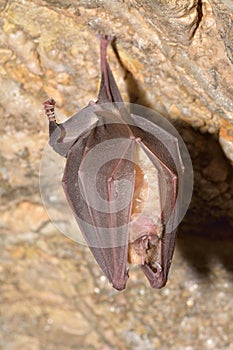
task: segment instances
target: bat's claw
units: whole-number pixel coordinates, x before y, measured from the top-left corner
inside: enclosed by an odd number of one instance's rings
[[[110,43],[114,42],[116,38],[116,37],[112,35],[108,35],[99,33],[97,33],[97,37],[99,38],[101,42],[106,44],[107,46]]]
[[[55,107],[56,101],[52,98],[50,98],[44,102],[44,106],[45,112],[46,115],[49,120],[50,121],[54,121],[56,120],[55,115]]]

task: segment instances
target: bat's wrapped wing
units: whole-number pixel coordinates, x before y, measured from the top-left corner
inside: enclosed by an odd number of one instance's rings
[[[66,157],[68,152],[72,146],[76,141],[83,133],[87,132],[92,129],[94,125],[98,122],[98,117],[94,114],[92,109],[87,106],[87,107],[83,109],[70,118],[64,122],[60,124],[57,123],[56,120],[50,120],[49,127],[50,139],[49,141],[50,145],[54,150],[56,152],[62,156]],[[51,100],[47,101],[50,102]]]
[[[140,264],[152,287],[161,289],[166,283],[174,249],[176,229],[179,218],[178,193],[182,184],[183,166],[180,157],[177,139],[152,123],[138,116],[128,117],[131,122],[130,126],[123,122],[125,115],[119,113],[125,110],[120,108],[114,112],[103,110],[98,106],[96,114],[100,120],[93,129],[81,135],[68,152],[66,166],[63,181],[63,185],[67,198],[86,241],[99,265],[114,287],[120,290],[124,288],[128,277],[127,266],[129,247],[133,247],[139,257]],[[150,207],[135,215],[133,208],[137,199],[135,195],[141,185],[137,179],[140,165],[137,159],[137,152],[143,153],[141,158],[148,159],[155,176],[151,181],[158,182],[157,190],[152,189],[153,193],[157,191],[159,212],[155,214],[156,209],[153,202]],[[152,201],[156,201],[152,195]]]
[[[87,243],[99,265],[114,287],[119,290],[124,289],[128,276],[127,270],[128,236],[132,202],[134,187],[134,180],[135,174],[133,162],[134,152],[134,142],[129,138],[130,130],[125,124],[117,123],[112,124],[109,120],[105,122],[100,118],[99,122],[92,130],[85,133],[73,144],[67,155],[67,160],[64,174],[62,182],[67,199],[72,209],[80,228]]]
[[[127,262],[134,262],[141,266],[152,287],[157,288],[163,287],[166,283],[174,248],[176,229],[180,220],[179,207],[182,197],[183,175],[184,171],[177,139],[147,119],[144,113],[135,113],[131,115],[127,112],[114,78],[106,58],[106,49],[108,44],[113,39],[101,37],[101,84],[97,103],[92,103],[77,114],[62,124],[58,124],[55,119],[54,110],[55,101],[51,99],[45,103],[46,114],[49,120],[50,136],[50,144],[56,152],[67,158],[65,170],[62,182],[67,199],[87,243],[100,267],[114,287],[120,290],[124,289],[128,278]],[[145,200],[145,192],[154,193]],[[145,191],[146,178],[150,186]]]
[[[180,155],[179,147],[177,138],[168,133],[156,125],[141,117],[133,115],[133,119],[137,127],[131,127],[138,140],[138,143],[145,158],[149,158],[151,162],[151,167],[155,168],[157,172],[158,190],[160,210],[160,229],[158,225],[154,237],[154,244],[152,239],[147,248],[147,256],[142,264],[142,269],[149,281],[152,287],[157,288],[163,287],[166,283],[169,270],[173,254],[175,242],[176,231],[179,221],[179,209],[182,196],[183,176],[184,170]],[[153,219],[153,205],[148,217]],[[153,255],[150,257],[149,249],[153,250]]]

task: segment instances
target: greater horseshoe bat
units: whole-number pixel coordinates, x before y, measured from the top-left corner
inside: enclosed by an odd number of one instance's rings
[[[114,288],[121,290],[125,289],[128,276],[128,263],[140,265],[145,275],[153,288],[162,288],[166,283],[174,249],[178,212],[178,191],[181,191],[184,168],[181,159],[177,139],[161,129],[154,130],[152,124],[141,116],[130,113],[125,106],[106,57],[107,45],[113,41],[112,37],[102,36],[100,41],[101,53],[101,81],[97,102],[90,101],[88,106],[62,124],[57,123],[55,115],[55,101],[51,98],[44,103],[45,111],[49,121],[50,144],[54,151],[67,158],[62,183],[66,197],[83,235],[91,251],[100,267]]]

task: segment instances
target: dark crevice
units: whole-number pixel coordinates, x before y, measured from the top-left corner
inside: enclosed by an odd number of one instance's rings
[[[193,33],[193,37],[194,36],[197,30],[198,29],[203,17],[203,11],[202,6],[203,8],[202,0],[198,0],[197,7],[197,21],[195,29]]]
[[[124,79],[126,83],[127,92],[129,97],[129,102],[137,104],[142,105],[148,108],[152,108],[151,104],[150,103],[146,97],[146,94],[144,90],[140,87],[138,82],[134,77],[133,75],[124,64],[119,55],[116,45],[116,41],[112,41],[112,47],[118,61],[125,74]]]

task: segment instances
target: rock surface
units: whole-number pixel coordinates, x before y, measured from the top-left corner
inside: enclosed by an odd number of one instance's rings
[[[80,349],[187,350],[206,349],[233,350],[232,280],[233,266],[232,252],[233,202],[233,100],[232,96],[233,51],[232,40],[233,4],[228,0],[128,1],[72,1],[13,0],[0,2],[0,84],[0,135],[1,139],[0,162],[0,348],[5,350]],[[61,235],[51,223],[42,204],[38,182],[41,156],[48,139],[47,121],[43,114],[42,102],[50,95],[57,101],[59,120],[87,105],[88,101],[96,99],[99,81],[99,44],[95,34],[99,31],[116,35],[118,52],[123,65],[122,69],[112,50],[108,51],[109,60],[125,101],[141,104],[156,110],[174,122],[189,149],[193,163],[195,182],[193,199],[186,217],[181,226],[168,284],[163,290],[152,290],[138,268],[132,269],[126,292],[118,293],[109,286],[87,248],[73,242]]]

